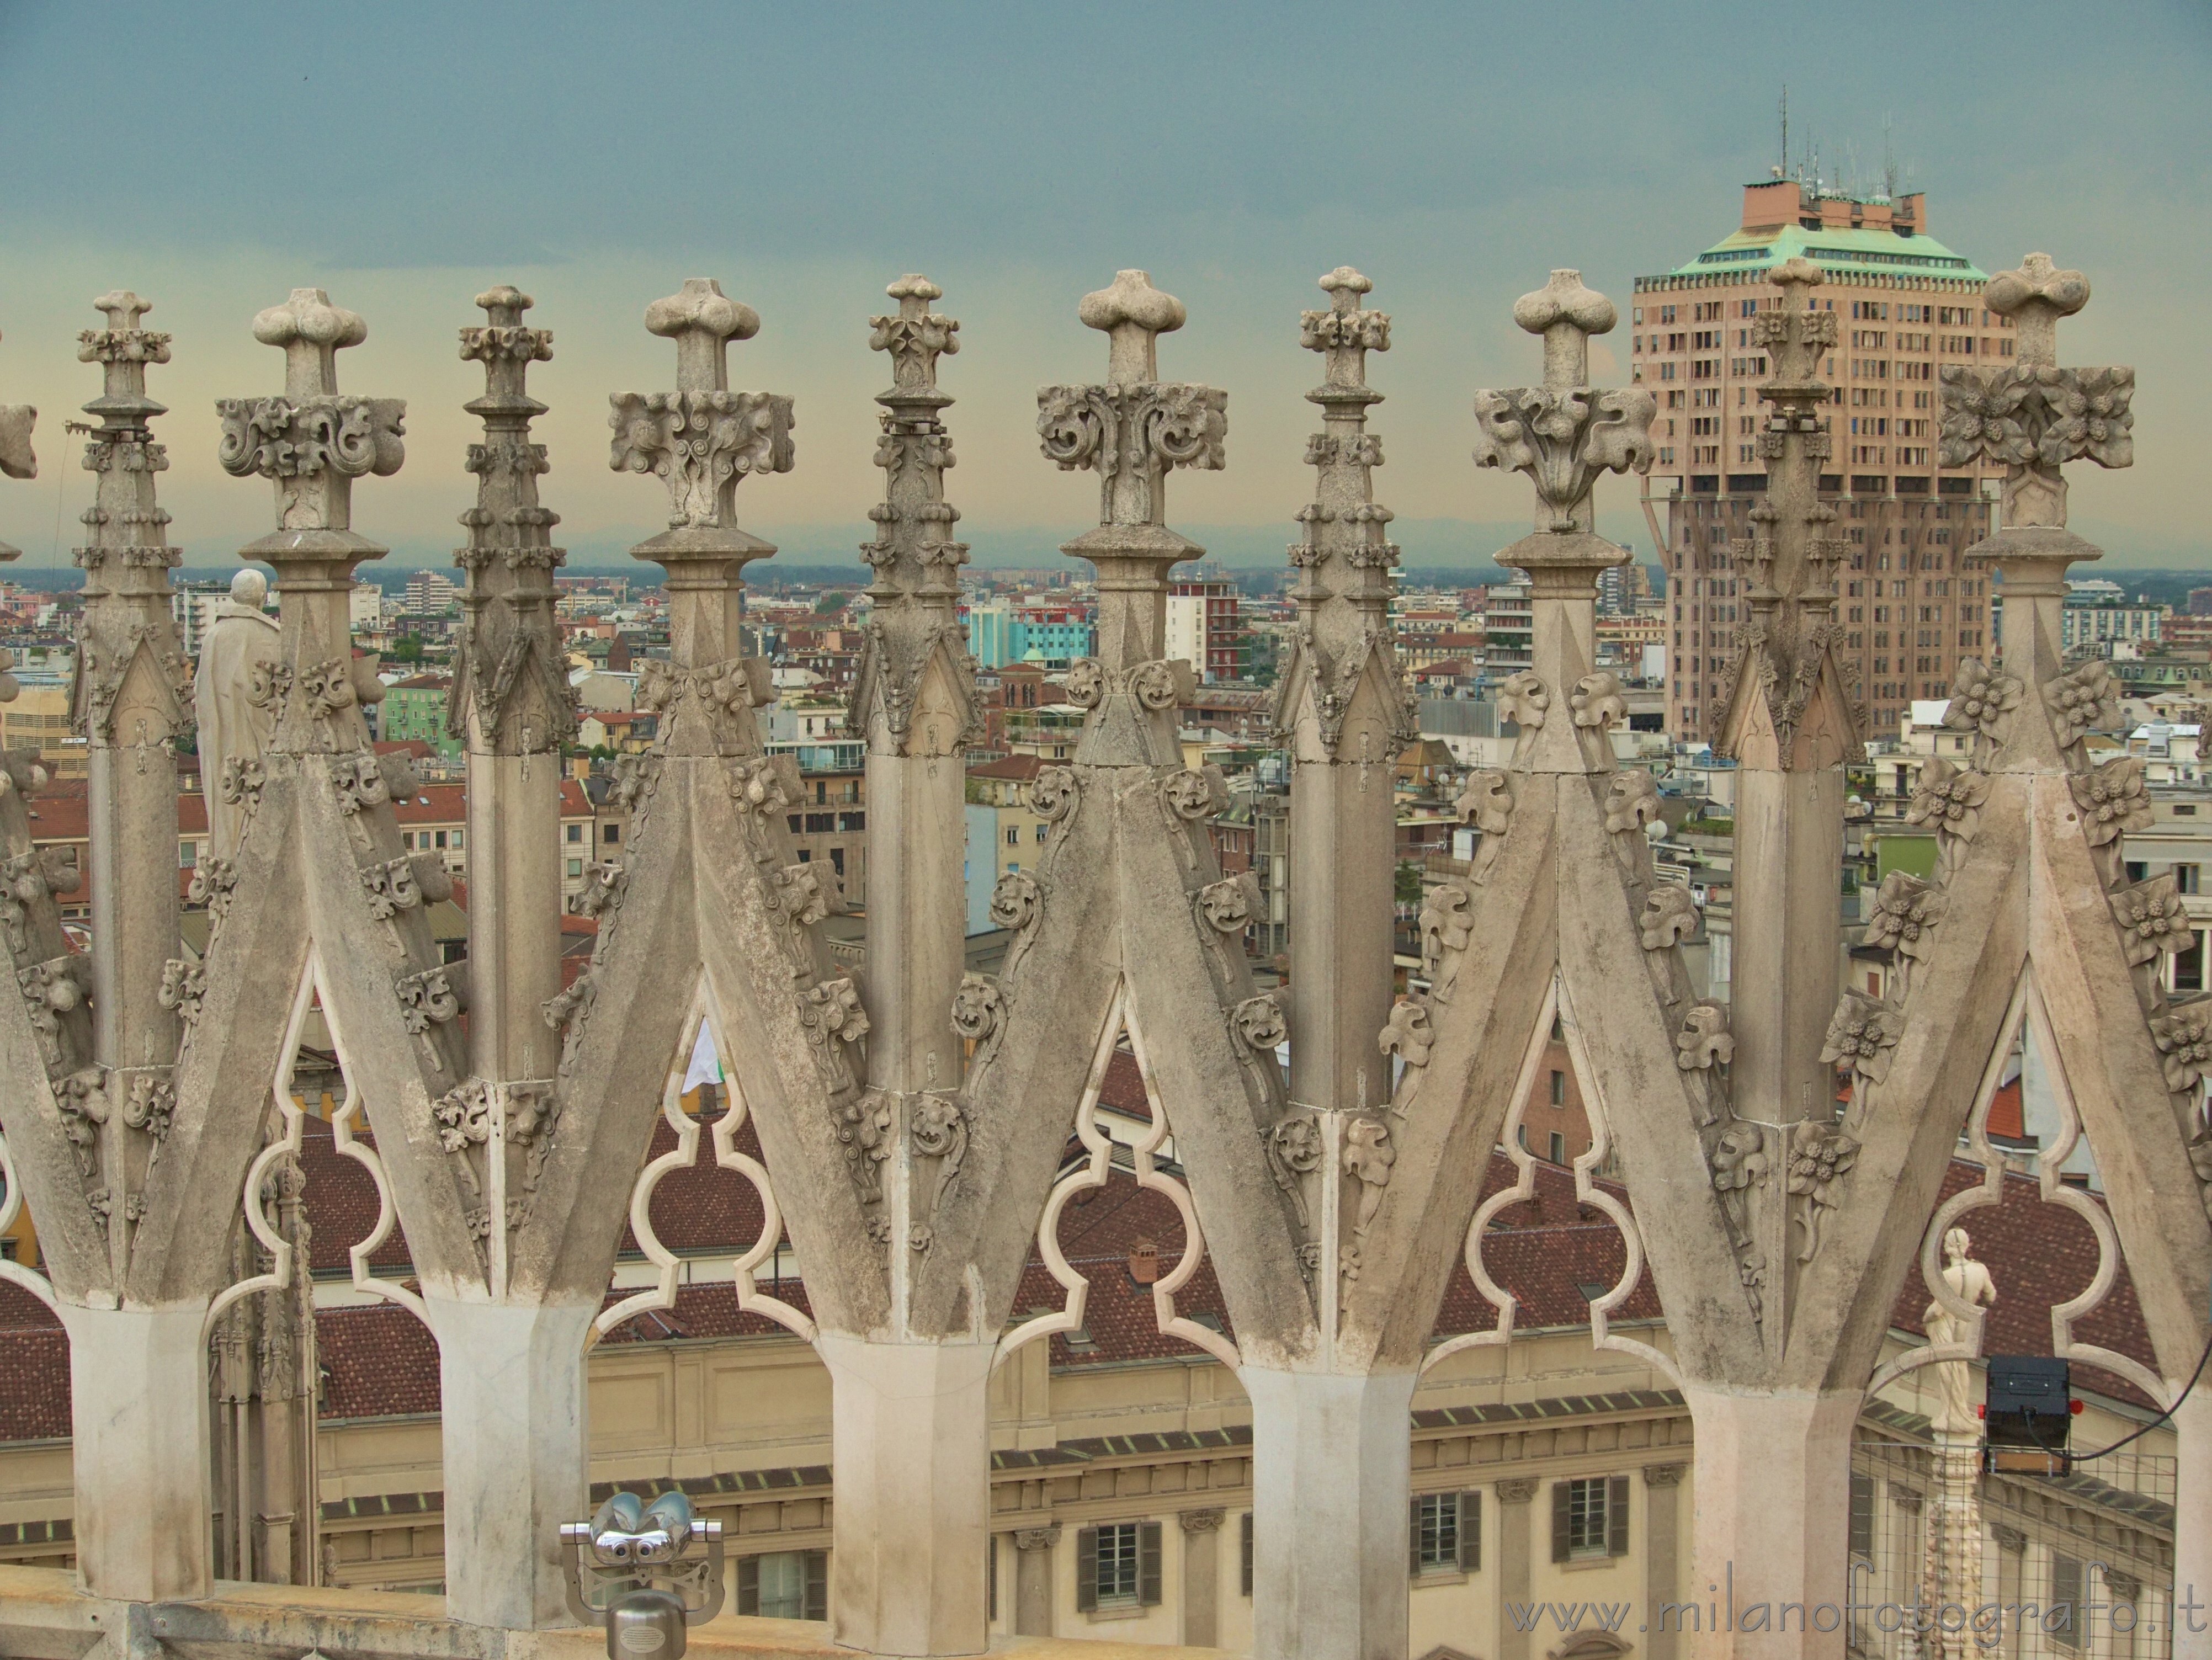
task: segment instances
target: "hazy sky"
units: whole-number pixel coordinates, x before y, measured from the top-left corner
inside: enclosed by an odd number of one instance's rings
[[[531,374],[555,469],[544,487],[576,562],[600,562],[663,520],[662,487],[606,468],[605,394],[671,385],[673,350],[641,330],[643,306],[700,274],[759,309],[762,334],[733,351],[732,382],[798,396],[798,470],[740,489],[745,522],[801,558],[854,557],[878,493],[872,396],[890,377],[866,337],[887,280],[918,269],[944,286],[964,349],[942,366],[960,463],[949,488],[980,556],[1046,558],[1096,517],[1095,483],[1042,461],[1032,432],[1038,383],[1101,377],[1105,342],[1074,319],[1076,299],[1134,265],[1188,304],[1189,325],[1162,343],[1161,372],[1230,390],[1229,470],[1176,479],[1171,520],[1227,553],[1279,552],[1310,489],[1301,458],[1319,362],[1297,347],[1297,314],[1331,266],[1356,264],[1394,319],[1394,350],[1370,362],[1389,464],[1377,482],[1413,561],[1485,561],[1528,508],[1527,485],[1472,469],[1471,392],[1533,378],[1538,349],[1510,324],[1511,301],[1565,265],[1627,308],[1632,277],[1674,266],[1735,227],[1741,185],[1776,160],[1776,96],[1789,82],[1793,134],[1878,176],[1886,119],[1938,238],[1993,271],[2037,248],[2091,275],[2096,298],[2061,334],[2063,362],[2138,365],[2136,467],[2073,470],[2075,522],[2119,564],[2212,565],[2201,500],[2212,345],[2203,277],[2212,264],[2212,6],[2136,0],[2093,15],[2075,4],[1630,5],[50,5],[0,1],[0,399],[40,406],[40,478],[0,484],[0,537],[24,547],[23,575],[67,550],[91,486],[60,426],[99,386],[73,350],[94,294],[121,285],[153,297],[176,356],[152,376],[173,463],[162,492],[193,562],[216,562],[270,525],[269,486],[219,471],[212,399],[278,390],[281,357],[251,340],[251,316],[299,284],[368,317],[370,339],[340,359],[345,389],[409,400],[406,470],[356,488],[356,524],[407,562],[445,562],[473,489],[459,462],[482,372],[455,356],[474,293],[499,280],[532,291],[557,355]],[[1650,554],[1631,487],[1601,486],[1602,525]],[[1626,352],[1599,350],[1594,379],[1618,383]]]

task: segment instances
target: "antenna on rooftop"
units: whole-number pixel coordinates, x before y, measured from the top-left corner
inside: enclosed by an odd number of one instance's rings
[[[1886,113],[1883,124],[1884,149],[1884,191],[1886,197],[1893,201],[1897,194],[1898,172],[1893,152],[1893,134],[1894,120],[1893,115]]]
[[[1785,82],[1782,87],[1779,106],[1780,136],[1780,166],[1776,171],[1776,177],[1780,178],[1786,176],[1788,163],[1788,132],[1787,85]]]

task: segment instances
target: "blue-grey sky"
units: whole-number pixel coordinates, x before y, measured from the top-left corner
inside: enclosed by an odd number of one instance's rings
[[[407,468],[356,488],[356,527],[393,544],[395,562],[444,562],[473,487],[459,462],[482,372],[454,354],[475,292],[503,279],[534,293],[557,356],[532,373],[556,470],[544,485],[575,562],[603,562],[662,518],[659,485],[606,468],[605,394],[670,384],[673,353],[641,328],[641,308],[690,275],[713,276],[763,313],[761,336],[733,351],[732,382],[798,396],[798,470],[741,489],[746,521],[800,558],[852,557],[877,493],[871,395],[889,380],[865,328],[890,278],[918,269],[944,286],[964,349],[942,366],[960,461],[950,489],[980,556],[1046,558],[1096,514],[1095,487],[1042,461],[1032,435],[1036,385],[1103,374],[1103,341],[1074,320],[1076,299],[1133,265],[1188,304],[1189,325],[1162,343],[1162,373],[1231,390],[1229,470],[1176,478],[1172,520],[1226,552],[1278,552],[1310,488],[1301,457],[1318,363],[1295,344],[1320,272],[1356,264],[1395,319],[1393,351],[1370,362],[1389,464],[1377,481],[1413,562],[1484,561],[1527,510],[1527,486],[1471,467],[1473,389],[1528,380],[1538,355],[1508,313],[1553,265],[1574,265],[1626,310],[1632,277],[1677,265],[1735,228],[1742,186],[1777,159],[1776,98],[1789,82],[1793,137],[1878,177],[1885,123],[1937,237],[1992,271],[2039,248],[2092,276],[2093,305],[2061,331],[2064,360],[2138,366],[2136,467],[2075,470],[2075,521],[2120,564],[2212,565],[2197,481],[2211,435],[2212,331],[2203,275],[2212,267],[2212,9],[2198,0],[2138,0],[2093,15],[2073,4],[1397,5],[628,4],[0,3],[0,400],[40,405],[40,478],[0,484],[0,532],[34,569],[69,545],[90,487],[59,427],[98,386],[73,350],[95,293],[125,285],[152,297],[176,356],[152,376],[173,459],[163,495],[193,562],[216,562],[270,524],[267,486],[218,471],[212,399],[277,389],[281,359],[249,336],[253,312],[307,284],[368,316],[371,337],[340,364],[346,389],[409,399]],[[1603,526],[1650,555],[1629,485],[1601,486]],[[1599,350],[1594,379],[1619,381],[1626,351]]]

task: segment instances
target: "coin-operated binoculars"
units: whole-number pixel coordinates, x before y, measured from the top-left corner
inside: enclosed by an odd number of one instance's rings
[[[581,1621],[605,1628],[609,1660],[679,1660],[686,1648],[686,1628],[712,1618],[724,1604],[725,1558],[720,1522],[695,1519],[688,1497],[672,1490],[646,1504],[635,1494],[619,1491],[603,1504],[590,1522],[562,1524],[560,1531],[569,1608]]]

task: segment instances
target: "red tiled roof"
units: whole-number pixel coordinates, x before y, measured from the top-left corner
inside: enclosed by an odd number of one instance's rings
[[[1042,764],[1039,757],[1032,754],[1017,754],[969,768],[966,775],[971,778],[1010,780],[1025,781],[1034,779]]]
[[[1150,1286],[1138,1284],[1127,1266],[1139,1240],[1154,1244],[1163,1273],[1180,1260],[1185,1241],[1175,1206],[1117,1168],[1104,1188],[1078,1195],[1063,1211],[1059,1242],[1068,1262],[1091,1281],[1083,1331],[1050,1339],[1052,1364],[1068,1367],[1196,1356],[1196,1347],[1158,1333]],[[1485,1237],[1484,1260],[1493,1279],[1518,1298],[1517,1328],[1571,1329],[1588,1323],[1589,1287],[1611,1287],[1626,1262],[1622,1240],[1601,1217],[1583,1215],[1568,1169],[1539,1163],[1533,1201],[1505,1209]],[[2008,1175],[2001,1204],[1966,1216],[1978,1258],[1994,1265],[2001,1294],[1986,1329],[1986,1353],[2048,1353],[2050,1305],[2078,1292],[2095,1273],[2095,1240],[2087,1224],[2064,1208],[2043,1205],[2033,1178]],[[406,1310],[387,1305],[321,1310],[316,1320],[326,1383],[325,1419],[434,1413],[439,1402],[435,1341]],[[67,1340],[51,1314],[26,1293],[0,1283],[0,1442],[69,1434]],[[651,1211],[664,1243],[679,1253],[721,1253],[757,1237],[763,1212],[749,1183],[712,1164],[706,1126],[702,1130],[702,1164],[670,1172],[656,1190]],[[378,1204],[366,1172],[333,1152],[328,1125],[309,1122],[304,1154],[316,1270],[343,1269],[347,1247],[373,1226]],[[775,1335],[783,1329],[762,1316],[738,1312],[733,1286],[721,1278],[678,1290],[676,1308],[627,1321],[605,1341],[631,1342]],[[2076,1327],[2081,1339],[2148,1360],[2148,1336],[2124,1264],[2110,1299]],[[1456,1260],[1434,1329],[1437,1336],[1495,1329],[1496,1315]],[[1212,1319],[1234,1335],[1210,1260],[1176,1297],[1180,1314]],[[1033,1256],[1014,1302],[1018,1317],[1062,1306],[1066,1292]],[[1899,1295],[1892,1323],[1918,1335],[1927,1295],[1916,1277]],[[1648,1272],[1617,1314],[1626,1320],[1663,1318]],[[2077,1374],[2088,1389],[2140,1402],[2132,1388],[2086,1366]],[[1484,1195],[1510,1187],[1516,1174],[1504,1153],[1492,1152]],[[1946,1198],[1981,1179],[1977,1168],[1954,1162],[1942,1189]],[[404,1244],[397,1230],[374,1259],[381,1267],[404,1265]],[[658,1121],[648,1158],[674,1146],[674,1130]],[[775,1293],[804,1310],[805,1287],[787,1279]],[[748,1125],[738,1140],[756,1158],[760,1152]],[[626,1229],[622,1250],[636,1250]]]

